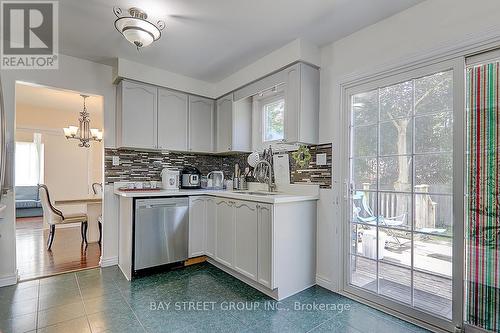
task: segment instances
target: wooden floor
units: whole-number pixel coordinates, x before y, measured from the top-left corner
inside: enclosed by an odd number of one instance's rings
[[[96,267],[99,265],[100,255],[100,248],[98,243],[89,243],[87,247],[82,246],[80,228],[79,226],[67,228],[56,228],[56,232],[51,251],[48,251],[46,247],[48,230],[43,230],[42,218],[21,218],[16,221],[17,266],[20,279],[24,280],[67,272],[80,269]]]

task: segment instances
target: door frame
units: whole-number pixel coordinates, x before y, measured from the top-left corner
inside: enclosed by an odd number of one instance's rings
[[[349,284],[350,272],[350,223],[345,223],[350,220],[349,199],[350,194],[349,187],[350,167],[349,163],[351,134],[350,130],[351,100],[350,96],[358,92],[366,92],[381,86],[385,86],[424,76],[442,71],[453,70],[453,163],[453,218],[455,222],[453,229],[453,271],[452,284],[453,304],[463,304],[463,259],[464,241],[463,232],[464,224],[459,222],[464,220],[464,192],[456,189],[464,189],[464,176],[465,140],[464,136],[465,106],[465,59],[462,55],[445,61],[436,60],[413,66],[406,67],[397,71],[389,71],[376,77],[370,77],[346,84],[341,86],[341,110],[342,138],[344,147],[341,172],[344,183],[343,203],[341,209],[343,256],[343,263],[342,288],[344,293],[369,302],[379,304],[385,311],[398,313],[405,317],[409,317],[422,324],[429,324],[431,328],[452,331],[457,327],[462,327],[463,319],[463,306],[453,306],[452,321],[436,317],[428,313],[379,295],[374,294]]]

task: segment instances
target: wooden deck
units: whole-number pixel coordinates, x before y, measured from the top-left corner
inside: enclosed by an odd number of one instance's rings
[[[379,264],[379,280],[376,279],[376,262],[361,258],[357,258],[353,261],[352,284],[367,290],[377,293],[377,281],[378,283],[378,293],[386,297],[394,299],[406,304],[411,305],[411,275],[410,270],[389,265],[383,264]],[[413,306],[435,315],[438,315],[450,319],[452,314],[452,286],[451,279],[415,272],[414,275],[414,295]]]

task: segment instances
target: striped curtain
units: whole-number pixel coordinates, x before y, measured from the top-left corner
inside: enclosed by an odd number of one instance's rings
[[[465,322],[492,331],[500,332],[500,267],[499,263],[500,237],[500,140],[499,130],[500,124],[499,71],[500,65],[499,61],[487,64],[467,68],[467,135],[468,142],[467,157],[468,161],[466,225],[466,295]]]

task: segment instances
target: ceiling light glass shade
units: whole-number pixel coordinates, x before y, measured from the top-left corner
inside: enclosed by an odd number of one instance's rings
[[[102,140],[102,132],[97,129],[90,129],[90,131],[92,138],[98,140]]]
[[[127,26],[126,30],[122,31],[123,36],[130,42],[138,47],[145,47],[149,45],[154,41],[154,37],[148,32],[141,30],[137,28],[128,28]]]
[[[69,126],[69,132],[71,136],[76,136],[78,132],[79,128],[80,127],[74,126]]]
[[[130,16],[120,16],[124,13],[118,8],[114,8],[115,14],[118,18],[115,22],[115,27],[127,40],[138,48],[144,47],[149,45],[161,37],[161,31],[165,26],[163,21],[158,21],[158,25],[153,24],[147,20],[147,14],[139,9],[135,8],[128,9]]]
[[[71,130],[68,128],[63,128],[64,134],[66,138],[73,136],[71,134]]]

